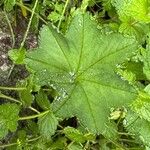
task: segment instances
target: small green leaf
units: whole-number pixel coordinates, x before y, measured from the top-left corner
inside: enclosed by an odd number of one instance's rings
[[[27,135],[25,130],[19,130],[17,133],[18,138],[17,139],[17,144],[18,142],[17,149],[18,150],[24,149],[28,150],[27,147]]]
[[[34,98],[31,92],[32,92],[32,83],[28,80],[24,80],[20,81],[20,82],[18,86],[18,87],[22,87],[26,89],[19,91],[19,96],[24,106],[28,107],[29,106],[30,106],[33,101]]]
[[[82,133],[78,130],[72,127],[66,127],[63,131],[63,132],[66,136],[67,137],[71,140],[79,143],[83,143],[87,140],[86,139]]]
[[[59,4],[58,1],[55,5],[55,11],[59,12],[61,15],[64,8],[64,4]]]
[[[23,47],[21,50],[17,49],[11,49],[8,53],[9,56],[12,61],[16,64],[23,64],[24,62],[25,55],[26,51]]]
[[[68,146],[67,150],[84,150],[82,146],[76,143],[71,144],[70,146]]]
[[[137,21],[143,22],[145,23],[149,23],[150,21],[150,17],[149,12],[150,14],[149,6],[150,8],[150,2],[149,4],[148,0],[112,0],[113,5],[115,6],[119,16],[122,21],[125,21],[129,19],[130,18],[132,18],[136,20]]]
[[[146,119],[144,120],[150,121],[150,95],[145,92],[139,92],[139,95],[137,99],[133,102],[132,106],[132,110],[137,113],[140,117]]]
[[[127,35],[137,39],[140,43],[144,43],[145,41],[147,32],[149,32],[149,26],[148,26],[145,24],[139,23],[131,19],[130,21],[130,19],[122,23],[121,24],[119,28],[119,32],[125,34],[123,35]]]
[[[146,80],[146,77],[144,73],[143,72],[143,63],[139,61],[140,62],[130,61],[125,64],[125,65],[127,72],[132,72],[135,76],[136,80]]]
[[[58,139],[57,140],[52,142],[49,148],[51,148],[48,150],[58,150],[59,149],[60,150],[65,147],[67,146],[67,138],[65,137],[58,137]]]
[[[47,19],[53,21],[53,22],[57,22],[59,20],[61,16],[62,15],[56,12],[52,12],[48,15]]]
[[[9,131],[13,132],[16,131],[18,123],[17,123],[19,116],[18,117],[19,111],[19,106],[15,104],[14,104],[6,103],[8,104],[4,104],[0,105],[0,139],[4,137],[8,134],[8,130]]]
[[[124,121],[124,125],[128,132],[132,134],[133,134],[133,136],[138,143],[142,146],[143,145],[139,143],[141,142],[146,145],[149,146],[150,146],[150,134],[147,133],[150,133],[150,122],[147,121],[147,120],[140,118],[136,113],[129,111],[131,112],[128,112],[126,117]]]
[[[38,127],[37,123],[31,120],[27,120],[27,123],[26,128],[30,130],[34,135],[38,135],[39,133]]]
[[[51,112],[50,112],[45,115],[39,118],[38,122],[39,128],[39,130],[41,134],[42,135],[46,138],[50,138],[55,132],[56,128],[57,130],[58,121],[54,114]]]
[[[87,141],[93,141],[97,138],[96,137],[95,135],[91,133],[88,133],[83,136],[85,137]]]
[[[5,0],[4,2],[4,6],[6,10],[7,11],[11,11],[13,8],[16,2],[16,0]]]
[[[50,103],[46,94],[46,92],[45,94],[43,90],[40,90],[37,96],[36,97],[36,101],[40,107],[44,110],[46,110],[50,109],[51,105],[50,107]]]

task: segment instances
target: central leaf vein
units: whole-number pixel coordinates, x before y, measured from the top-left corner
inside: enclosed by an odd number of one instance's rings
[[[98,131],[98,126],[97,128],[96,120],[93,113],[92,106],[91,105],[88,97],[85,90],[81,84],[80,84],[84,94],[86,98],[87,102],[90,112],[91,115],[95,126],[96,131]]]

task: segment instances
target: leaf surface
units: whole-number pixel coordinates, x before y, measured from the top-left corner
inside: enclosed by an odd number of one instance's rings
[[[18,126],[17,122],[19,117],[18,116],[19,112],[19,108],[18,105],[14,104],[6,103],[8,104],[4,104],[0,105],[0,139],[4,137],[8,134],[8,131],[14,132],[17,128],[17,124]]]
[[[133,134],[133,136],[138,142],[142,147],[141,141],[144,145],[150,146],[150,134],[148,134],[150,131],[150,125],[149,121],[146,120],[141,118],[135,113],[130,111],[129,113],[128,111],[128,113],[125,120],[125,127],[129,133]]]
[[[88,14],[82,14],[80,13],[75,16],[65,36],[58,33],[51,27],[44,26],[40,33],[39,48],[28,54],[25,60],[28,68],[35,74],[35,82],[40,85],[48,85],[59,91],[60,95],[56,98],[52,104],[52,107],[55,115],[63,118],[75,116],[77,117],[80,123],[94,133],[101,133],[107,135],[115,132],[114,124],[108,119],[110,112],[110,108],[125,106],[131,102],[137,96],[135,89],[130,86],[126,81],[121,80],[119,76],[115,73],[116,65],[123,62],[132,56],[134,52],[136,52],[138,45],[134,39],[124,37],[120,34],[116,33],[105,35],[97,28],[97,24],[91,20]]]
[[[17,0],[5,0],[4,2],[4,6],[6,10],[7,11],[11,11],[12,10],[14,5],[15,5],[16,1]]]
[[[113,5],[114,5],[121,20],[124,21],[129,20],[127,19],[132,18],[136,20],[137,21],[148,23],[150,18],[149,9],[150,4],[148,0],[112,0]]]
[[[38,122],[39,128],[39,130],[41,134],[42,135],[47,138],[49,138],[54,134],[56,129],[57,129],[58,122],[56,117],[55,117],[53,113],[50,112],[45,115],[39,118]]]
[[[143,69],[143,71],[149,81],[150,79],[150,58],[149,60],[150,56],[150,38],[148,38],[147,40],[146,51],[145,48],[142,52],[143,58],[142,58],[144,66]],[[148,34],[149,36],[150,37],[150,34]]]

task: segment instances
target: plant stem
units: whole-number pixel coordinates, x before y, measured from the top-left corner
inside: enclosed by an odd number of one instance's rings
[[[4,148],[16,145],[19,143],[12,143],[10,144],[0,145],[0,148]]]
[[[49,111],[50,110],[46,111],[45,111],[41,113],[35,115],[23,117],[20,117],[19,120],[27,120],[32,119],[43,116],[44,115],[48,113]]]
[[[125,139],[119,139],[119,141],[127,142],[134,143],[138,144],[139,143],[133,140]]]
[[[19,143],[9,143],[11,144],[0,145],[0,148],[4,148],[16,145]],[[41,136],[31,139],[27,140],[27,142],[32,142],[37,140],[42,137]]]
[[[22,105],[22,101],[21,103],[20,101],[13,98],[5,95],[1,93],[0,94],[0,98],[8,99],[9,100],[13,102],[16,102]]]
[[[12,38],[12,48],[14,48],[15,44],[15,38],[12,26],[6,12],[4,8],[4,14],[7,22],[10,29],[11,34]]]
[[[40,112],[34,108],[30,106],[29,108],[28,106],[28,108],[37,113],[40,114]]]
[[[29,139],[28,142],[32,142],[37,140],[41,138],[41,136],[31,139]]]
[[[16,2],[16,6],[17,5],[24,8],[28,11],[32,13],[32,10],[24,5],[20,4],[22,3]],[[42,18],[38,13],[34,12],[35,15],[42,21],[43,21],[43,23],[47,24],[47,21]]]
[[[58,23],[57,30],[59,31],[61,23],[62,23],[63,15],[64,17],[65,12],[70,0],[66,0],[66,2],[62,13],[60,19]]]
[[[135,134],[128,133],[122,132],[118,132],[119,135],[123,135],[130,136],[134,136]]]
[[[67,145],[67,147],[69,150],[69,147],[75,142],[73,141],[71,142]]]
[[[128,150],[120,144],[115,141],[109,139],[109,141],[117,147],[121,149],[122,150]]]
[[[10,87],[6,87],[0,86],[0,90],[14,90],[18,91],[25,90],[27,88],[22,88]]]
[[[12,26],[6,12],[4,8],[4,14],[7,21],[8,25],[9,26],[12,37],[12,48],[14,48],[15,44],[15,37]],[[7,76],[7,78],[8,80],[14,67],[14,63],[11,67],[9,72]]]
[[[32,10],[31,16],[29,20],[29,21],[25,34],[22,42],[20,47],[20,51],[22,49],[25,43],[25,41],[27,37],[29,31],[32,21],[35,11],[36,8],[38,3],[38,0],[36,0],[34,6]]]

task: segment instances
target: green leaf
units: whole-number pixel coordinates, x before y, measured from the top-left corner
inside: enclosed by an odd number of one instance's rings
[[[33,133],[31,134],[38,135],[39,133],[38,127],[37,123],[31,120],[27,120],[27,122],[26,126],[27,130],[29,130]]]
[[[64,128],[63,132],[67,138],[68,137],[71,141],[74,141],[78,143],[84,143],[86,141],[94,141],[95,139],[95,135],[94,135],[90,133],[88,133],[84,134],[77,129],[76,129],[72,127],[67,126],[69,127]]]
[[[63,131],[63,132],[66,136],[67,137],[72,141],[79,142],[79,143],[83,143],[87,140],[86,139],[82,133],[78,130],[72,127],[66,127]]]
[[[26,60],[27,67],[34,72],[35,78],[35,83],[42,86],[47,85],[52,87],[59,92],[59,96],[57,96],[52,104],[54,114],[59,117],[66,118],[76,116],[82,125],[93,133],[99,134],[101,133],[105,135],[114,135],[116,126],[113,122],[109,120],[110,108],[117,108],[123,106],[127,106],[135,98],[137,94],[136,90],[125,81],[123,80],[115,73],[116,65],[122,63],[133,55],[133,53],[137,51],[138,43],[132,38],[127,38],[118,33],[104,34],[97,28],[97,25],[94,20],[91,20],[88,14],[78,13],[74,18],[65,36],[58,33],[51,27],[44,26],[40,33],[39,47],[34,51],[27,54]]]
[[[68,149],[66,150],[84,150],[82,146],[78,144],[74,143],[72,144],[66,148]]]
[[[65,147],[67,147],[67,138],[65,137],[58,137],[56,141],[53,141],[49,147],[49,150],[56,150],[60,149],[61,150]]]
[[[132,106],[132,110],[137,113],[140,117],[146,119],[144,120],[150,121],[150,95],[145,92],[139,92],[139,96],[137,98],[133,103]]]
[[[136,20],[137,21],[148,23],[150,22],[150,12],[149,8],[150,4],[148,0],[112,0],[113,5],[114,5],[121,20],[124,21],[129,20],[127,19],[132,18]]]
[[[56,12],[52,12],[48,15],[47,19],[52,20],[50,21],[57,22],[60,18],[61,16],[62,15]]]
[[[55,132],[55,131],[57,128],[58,123],[57,119],[53,113],[51,112],[50,112],[45,115],[39,118],[38,122],[39,128],[39,130],[41,134],[42,135],[46,138],[50,138]]]
[[[129,111],[131,112],[128,112],[125,120],[124,121],[124,125],[128,132],[132,134],[133,134],[133,136],[136,140],[141,146],[142,148],[142,144],[139,142],[143,142],[143,144],[150,146],[150,134],[148,134],[150,131],[150,122],[147,121],[147,120],[140,118],[136,113]]]
[[[17,0],[5,0],[4,2],[4,6],[6,10],[7,11],[11,11],[12,10],[14,5],[15,5],[16,1]]]
[[[130,61],[131,62],[127,62],[125,65],[128,72],[132,72],[135,76],[137,81],[138,80],[146,80],[146,78],[143,72],[143,63],[141,62]]]
[[[105,9],[106,10],[110,10],[112,7],[111,1],[113,0],[102,0],[103,4],[103,6]]]
[[[16,131],[18,123],[17,125],[17,123],[19,116],[18,118],[19,110],[19,106],[15,104],[14,104],[6,103],[8,104],[4,104],[0,105],[0,130],[1,128],[0,133],[0,139],[4,137],[8,134],[8,130],[9,131],[13,132]]]
[[[124,34],[125,35],[132,36],[132,37],[137,39],[140,43],[144,43],[146,38],[146,35],[149,31],[149,26],[145,24],[139,23],[133,20],[130,20],[129,18],[129,20],[122,23],[121,24],[119,28],[119,32]]]
[[[31,92],[32,92],[32,86],[33,86],[31,82],[31,81],[26,80],[23,80],[19,83],[18,87],[22,87],[26,89],[19,91],[19,96],[24,106],[29,107],[27,106],[31,106],[32,103],[34,98]]]
[[[23,64],[24,62],[25,55],[26,51],[23,47],[21,50],[17,49],[13,49],[8,52],[8,54],[11,60],[16,64]]]
[[[149,33],[149,37],[147,41],[146,51],[145,48],[142,52],[143,58],[142,56],[143,65],[144,63],[143,71],[149,81],[150,79],[150,58],[149,60],[150,56],[150,35]]]
[[[36,97],[36,101],[40,107],[44,110],[47,110],[51,108],[50,103],[46,94],[46,93],[43,92],[45,91],[40,90],[37,96]]]

